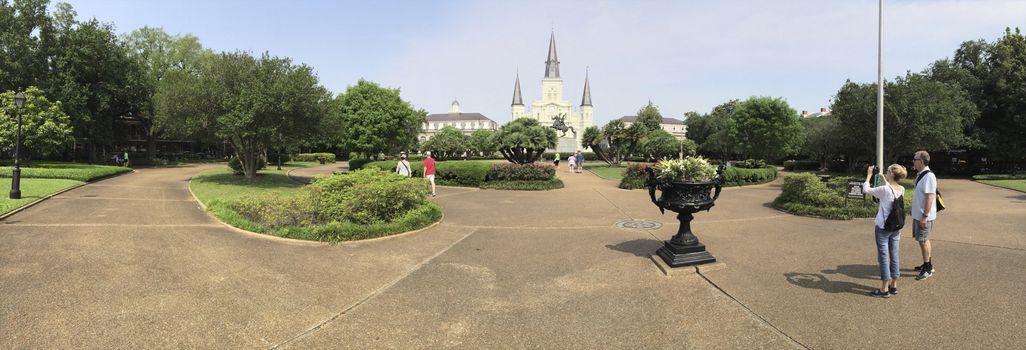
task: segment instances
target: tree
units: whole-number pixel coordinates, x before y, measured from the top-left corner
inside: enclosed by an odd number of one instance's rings
[[[0,59],[0,91],[16,90],[30,86],[44,86],[49,74],[48,59],[47,55],[53,45],[54,30],[53,23],[46,11],[49,0],[19,0],[14,2],[0,1]],[[70,9],[70,4],[57,4],[58,14],[64,9]]]
[[[752,97],[739,103],[732,117],[734,124],[729,133],[733,142],[745,156],[760,159],[776,159],[797,153],[804,141],[802,126],[798,119],[798,114],[782,98],[760,97]]]
[[[802,120],[805,132],[805,141],[802,153],[820,162],[820,168],[824,169],[828,167],[828,161],[841,153],[843,149],[839,140],[842,131],[837,117],[830,115],[814,118],[810,118]]]
[[[117,121],[127,116],[139,115],[149,100],[150,87],[144,83],[142,65],[128,56],[126,48],[121,45],[110,24],[100,23],[96,19],[78,24],[57,36],[56,47],[63,48],[56,51],[50,61],[54,68],[45,89],[47,95],[53,99],[61,101],[65,112],[70,116],[76,137],[89,146],[90,161],[96,161],[99,150],[114,143],[117,134],[124,135],[124,124]]]
[[[626,127],[621,120],[612,120],[600,129],[594,126],[587,128],[582,136],[582,148],[589,148],[604,161],[611,165],[618,165],[625,159],[639,139],[637,135],[644,127],[636,127],[633,129]]]
[[[247,178],[254,177],[263,151],[280,142],[297,142],[317,126],[326,113],[325,106],[330,97],[327,91],[318,84],[318,80],[309,66],[292,64],[288,58],[271,57],[265,53],[260,59],[243,52],[219,54],[203,61],[197,74],[183,71],[170,73],[166,78],[173,88],[161,91],[158,95],[157,115],[171,135],[192,135],[199,129],[209,129],[220,139],[231,144]]]
[[[384,88],[373,82],[361,80],[355,85],[350,87],[343,93],[337,96],[333,103],[333,110],[341,125],[339,137],[342,141],[341,147],[351,151],[373,156],[386,152],[392,153],[402,149],[406,149],[415,144],[416,136],[425,122],[427,113],[422,110],[417,110],[409,103],[401,99],[399,89]]]
[[[1004,36],[995,42],[986,60],[990,70],[983,83],[985,106],[981,108],[982,114],[979,125],[983,130],[983,136],[989,152],[1010,162],[1012,169],[1026,155],[1026,39],[1017,27],[1014,31],[1006,28]]]
[[[918,149],[938,150],[955,148],[966,143],[968,139],[964,133],[965,127],[975,121],[978,112],[964,91],[953,85],[930,80],[922,74],[910,73],[891,82],[886,82],[884,111],[885,119],[884,148],[885,160],[892,162],[907,161],[907,157]],[[847,153],[855,158],[872,159],[875,152],[877,107],[876,96],[877,84],[858,84],[848,81],[837,93],[831,113],[837,117],[840,128],[836,142],[843,144]]]
[[[698,146],[698,153],[710,158],[728,159],[736,153],[734,144],[730,137],[730,133],[734,126],[733,115],[740,100],[734,99],[714,107],[710,113],[703,115],[693,112],[686,114],[685,124],[687,125],[686,134],[687,138],[694,141]]]
[[[153,102],[159,89],[174,88],[165,83],[164,78],[173,70],[185,70],[192,71],[196,70],[202,56],[210,53],[201,46],[197,37],[191,35],[179,36],[172,36],[160,28],[142,27],[122,37],[128,49],[128,53],[142,67],[144,79],[141,83],[146,85],[148,95],[137,118],[142,124],[143,130],[147,139],[147,158],[152,160],[156,155],[156,138],[160,131],[155,125],[153,116],[155,112]]]
[[[494,137],[495,132],[485,129],[477,129],[470,135],[469,142],[472,149],[482,155],[488,156],[496,152]]]
[[[650,101],[637,112],[637,117],[635,121],[632,125],[639,125],[643,127],[646,133],[655,130],[660,129],[663,119],[657,107]]]
[[[452,159],[459,158],[463,153],[472,147],[466,135],[454,127],[450,126],[446,126],[420,146],[422,151],[431,151],[433,156],[439,159]]]
[[[675,158],[682,153],[689,155],[694,154],[694,142],[688,141],[688,149],[684,151],[684,143],[676,139],[673,135],[666,131],[661,129],[656,129],[649,132],[644,139],[641,145],[641,149],[648,159],[652,160],[657,159],[664,159]]]
[[[22,125],[22,148],[23,156],[30,156],[34,153],[45,156],[57,153],[73,141],[72,130],[69,117],[62,111],[60,102],[51,102],[44,96],[42,91],[35,87],[30,87],[24,91],[26,101],[21,111]],[[6,154],[14,154],[18,126],[14,101],[15,91],[8,91],[0,94],[0,139],[0,146]]]
[[[540,125],[537,120],[529,118],[519,118],[500,127],[494,135],[495,144],[504,158],[513,163],[520,164],[528,164],[538,160],[547,148],[554,148],[558,138],[554,129]]]

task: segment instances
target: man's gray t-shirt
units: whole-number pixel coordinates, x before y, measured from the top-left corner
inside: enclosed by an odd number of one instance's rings
[[[914,189],[912,204],[911,215],[914,220],[919,220],[924,217],[924,213],[927,220],[935,220],[936,216],[936,203],[930,206],[929,214],[924,212],[927,196],[927,194],[936,194],[937,182],[936,177],[932,171],[920,179]],[[929,167],[925,167],[920,173],[929,170]]]

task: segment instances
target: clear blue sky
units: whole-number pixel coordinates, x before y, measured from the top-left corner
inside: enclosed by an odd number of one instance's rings
[[[404,98],[432,113],[446,112],[454,96],[467,112],[480,112],[500,122],[508,121],[515,74],[519,67],[525,103],[538,99],[550,29],[554,28],[567,100],[579,105],[586,66],[590,68],[596,124],[634,113],[650,98],[667,117],[680,117],[687,111],[707,112],[714,106],[729,99],[763,95],[785,98],[797,111],[824,108],[846,79],[866,83],[876,80],[877,0],[728,1],[443,1],[166,1],[72,0],[81,21],[92,17],[115,24],[120,34],[145,26],[162,27],[170,33],[192,33],[207,47],[222,51],[244,50],[288,57],[315,67],[323,85],[337,94],[361,78],[400,88]],[[1026,0],[887,0],[885,7],[885,74],[890,78],[908,71],[919,71],[935,60],[950,56],[962,40],[995,39],[1009,26],[1026,27]]]

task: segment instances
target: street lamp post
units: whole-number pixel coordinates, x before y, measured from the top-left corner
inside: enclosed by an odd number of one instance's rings
[[[22,92],[19,92],[15,95],[14,100],[16,107],[16,111],[18,127],[16,139],[15,152],[14,168],[12,172],[12,187],[8,197],[11,199],[21,199],[20,182],[20,150],[22,125],[21,110],[26,100],[26,98]]]

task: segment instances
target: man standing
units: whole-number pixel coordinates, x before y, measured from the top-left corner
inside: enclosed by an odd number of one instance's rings
[[[431,185],[431,196],[434,197],[436,196],[435,187],[435,160],[433,159],[430,151],[425,152],[426,157],[423,162],[424,170],[424,174],[425,178],[429,180]]]
[[[932,261],[930,241],[933,223],[936,217],[936,199],[937,179],[928,166],[930,159],[928,152],[924,151],[919,151],[914,154],[913,164],[918,173],[916,180],[912,203],[911,216],[913,220],[913,236],[920,244],[924,264],[915,268],[919,273],[915,280],[924,280],[932,276],[935,271]]]

